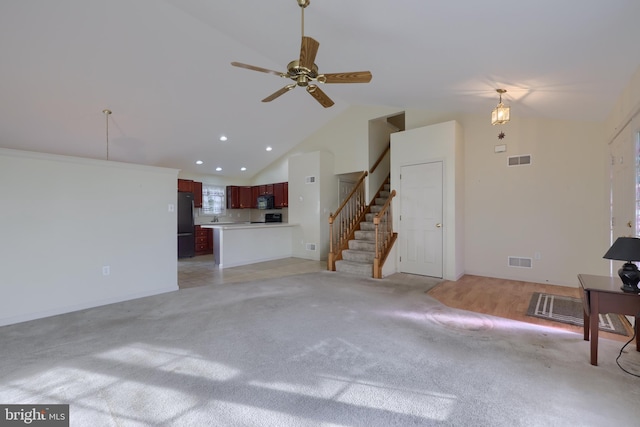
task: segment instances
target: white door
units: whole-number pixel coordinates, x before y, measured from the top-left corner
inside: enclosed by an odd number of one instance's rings
[[[401,272],[443,278],[443,227],[447,225],[442,223],[443,213],[443,162],[428,163],[401,167],[400,186],[400,213],[399,224],[400,261],[399,268]]]

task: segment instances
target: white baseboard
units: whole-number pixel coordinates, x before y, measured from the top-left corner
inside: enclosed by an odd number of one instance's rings
[[[136,299],[176,291],[180,288],[176,285],[155,289],[151,291],[137,293],[117,296],[100,300],[93,300],[78,304],[68,306],[58,307],[48,310],[22,314],[10,317],[0,318],[0,326],[5,326],[58,315],[110,304]]]

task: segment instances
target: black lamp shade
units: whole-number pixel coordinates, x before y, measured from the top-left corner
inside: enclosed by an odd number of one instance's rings
[[[623,283],[622,290],[628,292],[639,292],[638,284],[640,281],[640,272],[637,267],[632,261],[640,261],[640,238],[630,237],[619,237],[605,254],[602,258],[614,260],[626,261],[624,265],[617,271]]]

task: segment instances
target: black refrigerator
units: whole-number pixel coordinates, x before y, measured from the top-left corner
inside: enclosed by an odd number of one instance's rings
[[[195,256],[195,231],[193,210],[194,202],[194,198],[193,193],[182,192],[178,192],[177,209],[177,234],[178,258],[191,257]]]

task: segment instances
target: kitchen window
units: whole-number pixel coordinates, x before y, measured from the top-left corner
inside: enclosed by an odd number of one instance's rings
[[[203,197],[202,204],[202,213],[206,215],[225,215],[225,187],[203,184],[202,193]]]

